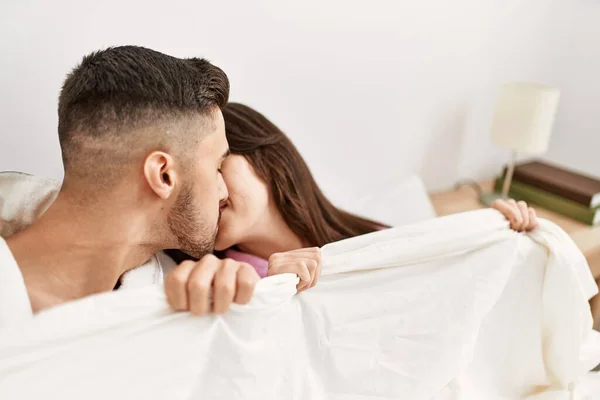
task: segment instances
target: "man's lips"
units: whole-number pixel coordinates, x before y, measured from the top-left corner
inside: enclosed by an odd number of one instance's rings
[[[222,214],[224,209],[227,208],[227,204],[225,203],[223,204],[221,204],[219,208],[218,223],[221,221]]]
[[[219,208],[219,212],[222,212],[224,208],[225,209],[228,205],[228,202],[226,201],[222,201],[221,203],[220,201]]]

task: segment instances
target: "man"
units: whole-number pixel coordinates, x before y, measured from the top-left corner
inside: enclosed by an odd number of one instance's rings
[[[222,70],[203,59],[180,59],[141,47],[122,46],[89,54],[67,77],[60,93],[58,112],[58,131],[65,171],[63,184],[54,202],[43,215],[30,226],[0,241],[0,269],[12,270],[13,283],[24,288],[21,300],[32,313],[72,300],[97,293],[113,290],[125,272],[144,263],[160,250],[172,248],[181,249],[201,261],[182,263],[167,277],[165,290],[173,308],[204,314],[210,310],[209,290],[213,286],[214,312],[224,312],[233,301],[244,304],[249,301],[258,276],[251,266],[233,261],[222,261],[211,255],[217,230],[221,207],[228,195],[219,168],[229,153],[221,109],[227,102],[229,90],[228,78]]]

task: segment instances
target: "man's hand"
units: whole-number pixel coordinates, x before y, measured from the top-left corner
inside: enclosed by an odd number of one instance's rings
[[[204,315],[210,312],[223,313],[227,311],[232,303],[247,304],[251,299],[255,286],[260,279],[259,275],[251,265],[229,259],[222,260],[211,254],[203,257],[198,262],[190,261],[184,261],[169,273],[165,279],[165,290],[168,301],[172,308],[178,311],[190,311],[195,315]],[[210,300],[211,288],[212,290],[212,308]]]
[[[271,256],[268,261],[268,276],[284,273],[293,273],[299,275],[300,281],[297,286],[297,291],[299,292],[315,286],[321,273],[321,250],[317,247],[312,248],[306,248],[280,253],[276,253]]]

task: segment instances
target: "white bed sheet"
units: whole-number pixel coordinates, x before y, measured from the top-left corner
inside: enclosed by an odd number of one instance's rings
[[[569,390],[597,360],[583,360],[582,347],[590,339],[592,322],[587,300],[597,291],[585,260],[566,234],[546,220],[531,238],[510,231],[500,214],[486,209],[380,232],[325,246],[323,277],[316,288],[294,297],[296,276],[282,275],[261,280],[250,306],[236,307],[226,316],[197,317],[169,310],[160,286],[150,286],[91,297],[43,312],[26,324],[0,331],[0,393],[7,399],[197,399],[463,399],[570,398]]]

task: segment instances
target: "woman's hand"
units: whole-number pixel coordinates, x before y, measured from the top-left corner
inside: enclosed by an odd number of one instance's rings
[[[517,202],[512,199],[497,199],[492,205],[493,208],[499,211],[509,220],[511,229],[512,229],[518,232],[526,231],[527,232],[536,229],[538,225],[537,217],[534,209],[528,206],[526,202],[522,201]]]
[[[280,253],[275,253],[269,257],[268,264],[268,269],[267,276],[270,276],[283,273],[293,273],[299,275],[300,281],[297,286],[298,293],[315,286],[321,273],[321,250],[317,247],[312,248],[306,248]]]

